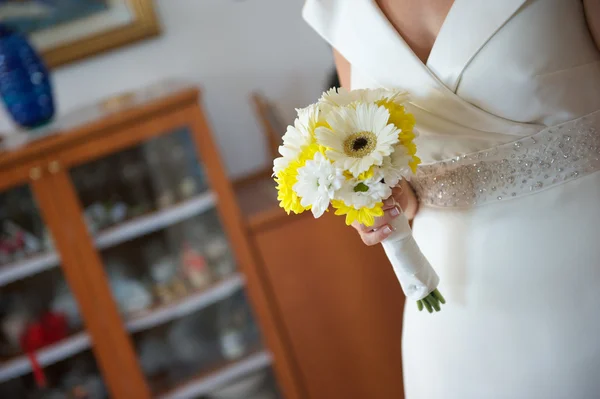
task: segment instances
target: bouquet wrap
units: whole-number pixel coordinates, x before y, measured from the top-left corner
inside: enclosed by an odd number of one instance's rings
[[[439,278],[427,259],[422,253],[413,237],[409,223],[405,215],[401,213],[398,217],[391,222],[392,227],[396,230],[382,242],[383,247],[388,258],[407,298],[417,301],[422,300],[435,290],[439,283]]]

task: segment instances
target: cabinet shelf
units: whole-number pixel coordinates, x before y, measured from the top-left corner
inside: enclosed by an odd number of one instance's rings
[[[244,286],[244,278],[239,273],[235,275],[217,283],[203,291],[192,294],[175,303],[162,306],[144,315],[132,318],[125,323],[127,330],[132,333],[155,327],[175,319],[180,318],[225,299]],[[43,368],[73,356],[91,347],[91,341],[87,333],[81,332],[37,352],[38,361]],[[27,356],[22,355],[13,359],[0,364],[0,383],[28,373],[32,370]]]
[[[205,395],[238,379],[255,371],[260,370],[271,365],[272,361],[272,356],[266,351],[258,351],[249,355],[238,361],[232,362],[214,371],[204,374],[169,391],[159,396],[160,399],[186,399]]]
[[[156,212],[143,216],[138,217],[106,229],[96,235],[95,241],[97,249],[105,249],[128,241],[141,236],[160,230],[198,215],[215,207],[216,203],[216,198],[214,194],[209,191],[193,198]]]
[[[95,240],[97,248],[102,249],[108,248],[147,234],[157,231],[202,213],[215,207],[216,203],[216,196],[211,192],[207,192],[173,206],[147,215],[138,217],[102,231],[97,235]],[[60,264],[60,258],[56,252],[52,251],[12,263],[0,266],[0,287],[56,267]]]
[[[53,268],[59,265],[60,261],[58,254],[52,250],[51,252],[35,255],[20,261],[7,264],[0,266],[0,287],[29,276],[34,275]]]
[[[133,333],[152,328],[178,318],[184,317],[196,311],[225,299],[243,287],[244,283],[244,279],[239,273],[235,275],[217,283],[207,289],[197,293],[192,294],[179,301],[172,304],[164,305],[143,315],[133,318],[126,322],[127,330]]]

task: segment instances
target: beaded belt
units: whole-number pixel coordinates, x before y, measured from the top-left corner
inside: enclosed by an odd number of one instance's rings
[[[441,207],[467,207],[516,198],[569,181],[593,172],[600,170],[600,110],[584,117],[545,129],[534,135],[490,149],[466,155],[459,156],[453,159],[433,164],[422,165],[411,182],[420,200],[424,204]]]

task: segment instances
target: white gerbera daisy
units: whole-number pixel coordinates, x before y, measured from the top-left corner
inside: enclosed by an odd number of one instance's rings
[[[374,165],[381,165],[384,157],[391,154],[394,146],[399,140],[398,136],[400,132],[393,124],[388,124],[389,113],[385,107],[379,107],[374,104],[358,103],[356,107],[350,106],[333,109],[326,118],[330,128],[318,127],[315,131],[318,143],[328,148],[326,155],[336,166],[348,171],[356,177]]]
[[[347,179],[344,183],[341,189],[337,191],[335,199],[341,200],[348,206],[356,209],[369,208],[373,208],[377,203],[381,202],[391,196],[392,190],[387,184],[382,182],[383,176],[379,170],[371,177],[361,180],[354,178]]]
[[[410,166],[409,167],[412,157],[403,146],[395,146],[393,153],[384,158],[383,162],[380,168],[384,180],[387,185],[391,187],[396,187],[402,178],[410,176],[412,173]]]
[[[274,160],[274,173],[276,174],[287,167],[291,161],[297,158],[304,147],[311,144],[314,140],[314,130],[318,123],[320,116],[318,105],[310,105],[312,106],[297,110],[298,116],[294,122],[294,126],[288,126],[285,134],[283,137],[283,145],[279,147],[279,153],[283,156]]]
[[[318,103],[326,109],[329,110],[336,107],[343,107],[357,102],[370,103],[375,103],[382,100],[394,102],[401,105],[408,101],[408,93],[404,91],[379,88],[380,89],[357,89],[350,91],[343,88],[333,88],[323,93]]]
[[[341,188],[345,178],[341,169],[335,168],[333,164],[320,153],[316,153],[313,159],[306,161],[305,166],[298,169],[297,183],[292,188],[301,199],[301,205],[305,207],[310,207],[313,214],[316,218],[320,217],[326,211],[330,204],[330,200],[334,198],[335,192]]]

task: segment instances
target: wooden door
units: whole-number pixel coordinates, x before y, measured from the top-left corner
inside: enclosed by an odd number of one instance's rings
[[[278,222],[266,224],[254,233],[259,257],[266,272],[307,387],[309,399],[398,399],[403,397],[401,353],[401,336],[404,296],[385,255],[381,247],[365,247],[354,230],[344,225],[343,218],[328,214],[317,220],[307,214],[286,217]]]
[[[125,365],[112,361],[114,347],[113,342],[105,332],[109,316],[98,307],[77,252],[69,238],[73,233],[72,227],[65,223],[64,204],[56,201],[61,187],[55,184],[54,170],[46,160],[40,159],[32,163],[8,166],[0,172],[0,397],[7,398],[64,396],[119,397],[137,393],[129,387],[118,386],[119,378],[125,372]]]
[[[209,394],[244,378],[270,379],[269,370],[273,367],[286,398],[294,399],[294,373],[286,364],[286,356],[273,320],[263,304],[262,290],[256,286],[256,278],[249,272],[251,258],[226,175],[200,109],[195,102],[147,116],[94,136],[76,146],[62,150],[57,157],[58,171],[54,176],[66,196],[60,200],[69,206],[69,217],[82,221],[76,233],[82,243],[78,251],[90,269],[89,278],[107,313],[111,314],[111,328],[117,330],[113,338],[123,354],[120,361],[131,368],[132,381],[141,388],[139,394],[123,398],[194,398]],[[256,307],[250,308],[244,294],[247,290]]]

